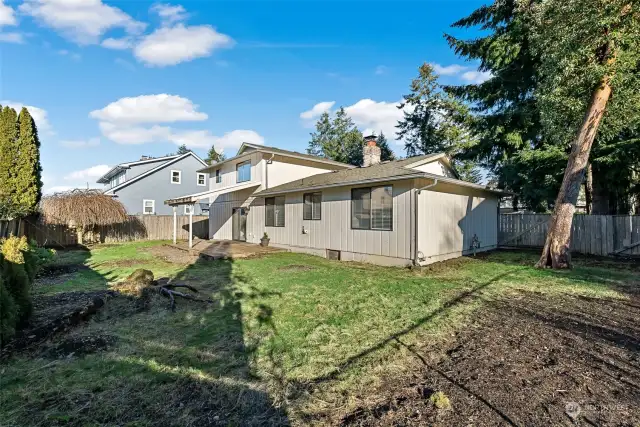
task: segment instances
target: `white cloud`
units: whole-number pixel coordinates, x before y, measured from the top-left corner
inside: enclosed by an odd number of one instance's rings
[[[197,111],[198,106],[189,99],[174,95],[162,94],[155,95],[144,95],[136,97],[125,97],[111,103],[102,109],[90,112],[90,117],[106,122],[114,122],[135,124],[138,123],[164,123],[182,121],[202,121],[207,119],[209,115]]]
[[[186,26],[179,24],[173,27],[162,27],[150,34],[143,37],[133,50],[134,56],[140,61],[149,66],[163,67],[193,60],[197,58],[210,56],[214,50],[233,46],[235,42],[231,37],[218,32],[212,27],[207,25],[199,26]]]
[[[77,181],[89,179],[94,179],[99,178],[109,171],[111,168],[110,166],[102,164],[103,165],[98,165],[82,170],[72,172],[64,177],[64,180],[71,181]]]
[[[116,64],[131,71],[135,71],[135,67],[132,63],[121,58],[116,58],[114,61]]]
[[[100,145],[100,138],[96,137],[85,140],[65,140],[60,142],[60,145],[69,148],[79,149],[84,148],[95,147]]]
[[[122,50],[130,49],[133,45],[133,39],[130,37],[123,37],[121,38],[107,38],[101,42],[101,46],[107,48],[107,49]]]
[[[311,120],[319,117],[325,112],[329,111],[335,105],[335,101],[330,101],[328,102],[321,102],[315,105],[311,109],[300,114],[300,118],[307,120]]]
[[[214,137],[212,143],[216,148],[218,150],[223,150],[229,148],[239,148],[244,142],[262,145],[264,144],[264,138],[256,132],[252,130],[234,130],[226,133],[221,137]],[[186,146],[189,146],[188,142]],[[211,145],[210,143],[207,147]]]
[[[97,44],[101,36],[111,29],[118,28],[124,29],[127,34],[139,34],[146,28],[146,24],[137,21],[118,8],[104,4],[101,0],[27,0],[18,8],[22,13],[32,16],[42,24],[59,32],[65,37],[79,44]]]
[[[436,63],[431,63],[432,66],[436,74],[443,76],[449,76],[456,75],[468,69],[468,67],[460,65],[454,64],[446,66],[441,65]]]
[[[171,128],[168,127],[155,125],[149,128],[140,126],[131,126],[106,122],[100,122],[99,126],[102,133],[105,137],[117,143],[121,144],[134,145],[167,140],[171,134]]]
[[[19,102],[4,100],[5,101],[0,101],[0,105],[12,107],[19,115],[21,108],[26,107],[36,123],[39,132],[53,134],[52,128],[48,120],[48,112],[41,108],[24,104]]]
[[[11,7],[4,4],[4,0],[0,0],[0,27],[5,26],[14,26],[18,24],[15,17],[15,11]]]
[[[485,82],[493,77],[493,73],[486,71],[468,71],[461,75],[462,79],[469,83],[474,84],[479,84]]]
[[[401,104],[398,102],[379,102],[369,99],[362,99],[354,104],[345,108],[345,112],[352,118],[354,122],[360,129],[364,129],[364,133],[374,133],[384,132],[386,137],[391,140],[395,139],[397,130],[396,127],[398,121],[403,118],[403,109],[398,108]]]
[[[48,187],[44,186],[43,193],[48,195],[56,193],[65,192],[73,189],[78,187],[70,186],[56,186]]]
[[[69,50],[59,50],[57,53],[62,56],[67,56],[76,61],[78,61],[81,59],[81,55],[79,53],[67,51]]]
[[[376,74],[374,75],[382,75],[387,73],[389,68],[383,65],[378,65],[380,66],[377,66],[374,73]]]
[[[179,5],[159,4],[155,4],[149,9],[154,12],[162,19],[163,25],[170,25],[176,22],[185,21],[188,17],[186,11],[183,6]]]
[[[0,33],[0,42],[12,43],[21,44],[25,42],[24,37],[22,33],[14,32],[9,32],[7,33]]]

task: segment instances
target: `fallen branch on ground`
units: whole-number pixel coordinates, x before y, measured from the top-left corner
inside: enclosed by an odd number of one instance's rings
[[[172,288],[176,288],[183,287],[197,293],[198,291],[197,289],[189,285],[183,284],[168,284],[164,285],[157,286],[157,289],[160,294],[170,299],[170,307],[172,311],[175,311],[175,297],[180,297],[188,300],[207,303],[213,303],[214,301],[210,299],[201,298],[196,296],[173,290]]]

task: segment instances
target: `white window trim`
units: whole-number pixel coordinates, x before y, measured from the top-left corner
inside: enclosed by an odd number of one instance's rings
[[[171,170],[170,178],[170,182],[173,184],[177,184],[175,185],[181,184],[181,170]],[[178,174],[178,182],[174,182],[173,180],[173,176],[174,172],[177,172]]]
[[[188,207],[189,208],[194,212],[194,205],[184,205],[184,215],[189,215],[189,212],[187,212]]]
[[[196,182],[197,185],[200,186],[206,186],[207,184],[207,178],[205,173],[197,173]],[[203,183],[201,184],[200,185],[199,180],[200,176],[204,177]]]
[[[142,211],[143,215],[155,215],[155,200],[147,199],[143,199],[143,209]],[[152,204],[152,211],[151,213],[147,213],[145,209],[146,207],[147,202],[151,202]]]

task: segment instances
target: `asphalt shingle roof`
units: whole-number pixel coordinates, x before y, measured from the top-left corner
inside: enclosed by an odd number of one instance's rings
[[[433,154],[413,157],[406,159],[381,163],[376,165],[331,172],[315,175],[273,187],[258,193],[256,195],[290,191],[293,190],[303,190],[309,188],[335,185],[340,184],[348,185],[350,183],[372,180],[376,180],[421,174],[422,172],[415,170],[405,168],[405,166],[428,158],[438,156]]]

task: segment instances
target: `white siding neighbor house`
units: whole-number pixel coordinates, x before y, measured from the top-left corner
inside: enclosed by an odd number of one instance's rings
[[[443,154],[426,155],[388,162],[380,162],[380,148],[376,146],[375,137],[368,137],[364,153],[364,167],[356,167],[313,156],[258,145],[244,144],[236,157],[201,170],[210,174],[210,191],[166,201],[173,206],[200,201],[209,204],[210,238],[217,240],[237,240],[258,244],[264,233],[268,234],[272,246],[348,261],[357,261],[396,266],[424,265],[478,251],[487,251],[497,247],[497,227],[499,198],[504,192],[459,180],[447,157]]]

